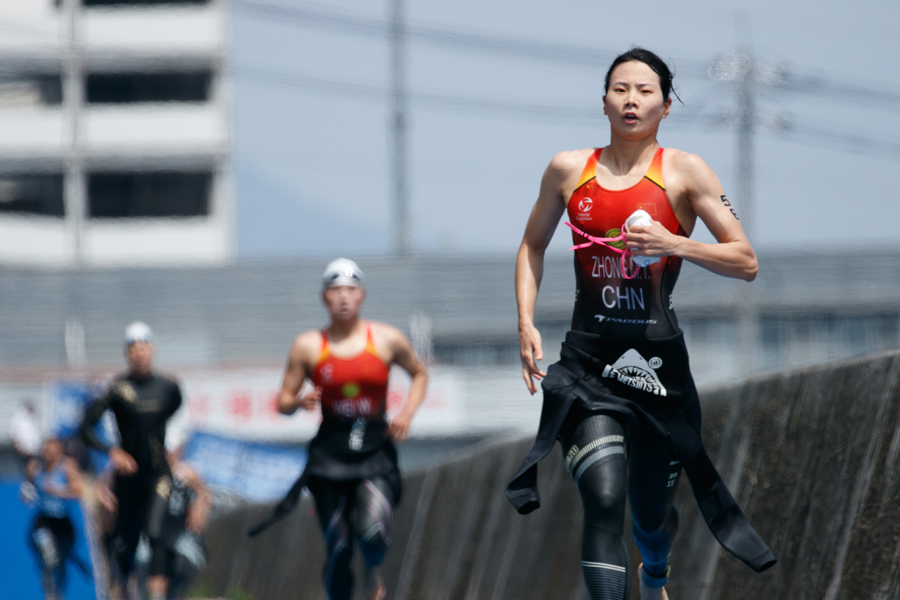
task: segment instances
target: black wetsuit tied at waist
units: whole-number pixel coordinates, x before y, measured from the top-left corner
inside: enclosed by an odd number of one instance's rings
[[[360,420],[325,419],[308,447],[308,460],[304,469],[285,496],[274,508],[271,514],[250,529],[247,535],[254,537],[287,515],[296,507],[303,489],[313,477],[325,480],[338,482],[359,480],[376,477],[384,477],[390,486],[394,501],[398,503],[402,493],[402,481],[399,470],[396,446],[386,437],[387,422],[383,419],[365,421],[365,428],[361,430],[360,446],[357,450],[351,447],[354,427]]]
[[[669,338],[652,340],[614,338],[589,333],[569,331],[562,346],[560,361],[550,367],[542,384],[544,401],[535,443],[507,488],[506,495],[519,513],[526,514],[540,507],[540,496],[537,489],[537,463],[551,451],[570,410],[621,415],[632,425],[646,428],[669,440],[689,479],[699,508],[712,533],[722,546],[755,571],[760,572],[774,565],[777,559],[746,518],[703,448],[700,433],[700,408],[698,395],[690,372],[687,352],[681,332]]]

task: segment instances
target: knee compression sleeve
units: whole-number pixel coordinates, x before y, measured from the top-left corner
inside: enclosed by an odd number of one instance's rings
[[[356,491],[354,518],[354,527],[359,543],[361,551],[368,566],[377,566],[382,562],[390,541],[389,533],[393,516],[390,487],[385,479],[380,478],[372,480],[365,480],[358,485]]]
[[[316,511],[325,542],[327,558],[323,570],[323,583],[329,600],[351,600],[353,583],[351,569],[352,547],[350,542],[351,534],[349,515],[350,511],[348,490],[346,484],[312,477],[309,484],[309,489],[315,499]]]
[[[332,515],[324,532],[328,557],[323,572],[323,577],[329,600],[350,600],[352,593],[352,574],[351,569],[352,547],[350,543],[350,529],[347,517],[346,497],[341,500]]]
[[[613,418],[603,415],[597,415],[586,419],[577,426],[567,444],[566,465],[576,484],[581,489],[580,481],[586,471],[596,464],[602,464],[612,460],[625,458],[624,431],[620,424]]]
[[[44,568],[52,570],[58,566],[61,558],[58,544],[49,527],[42,526],[34,529],[31,534],[31,541],[38,554],[41,563]]]

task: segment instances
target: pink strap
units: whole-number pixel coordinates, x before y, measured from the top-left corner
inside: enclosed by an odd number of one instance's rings
[[[626,239],[626,234],[622,232],[619,236],[608,238],[601,238],[590,235],[580,230],[569,222],[564,223],[569,227],[577,234],[588,239],[588,242],[578,245],[571,246],[570,250],[575,250],[588,247],[594,244],[602,245],[615,252],[621,255],[620,258],[623,277],[630,280],[636,277],[638,270],[642,267],[636,267],[630,277],[627,272],[625,260],[626,256],[632,256],[629,248],[621,249],[611,245],[612,242],[622,241]],[[624,224],[622,229],[624,232]]]

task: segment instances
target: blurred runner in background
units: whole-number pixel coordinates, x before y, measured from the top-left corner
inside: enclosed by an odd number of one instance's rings
[[[354,261],[341,258],[330,263],[324,272],[322,297],[330,318],[330,324],[324,329],[307,331],[296,338],[289,354],[278,403],[281,413],[292,414],[299,408],[310,410],[321,405],[323,421],[316,436],[310,443],[306,470],[280,508],[293,506],[301,486],[306,485],[314,497],[320,525],[324,534],[328,556],[323,575],[329,600],[348,600],[352,597],[353,581],[350,566],[354,541],[359,545],[367,568],[363,589],[366,600],[383,599],[387,593],[378,570],[388,548],[393,506],[400,500],[401,482],[394,442],[407,439],[411,420],[425,397],[428,374],[405,335],[392,325],[360,319],[360,311],[366,297],[363,273]],[[402,410],[388,423],[386,408],[389,369],[394,363],[403,368],[412,378],[408,398]],[[308,378],[315,388],[300,397],[301,388]],[[286,511],[278,509],[274,518]]]
[[[63,453],[63,442],[57,438],[51,437],[43,441],[39,458],[33,458],[27,465],[26,478],[20,489],[20,496],[26,503],[37,506],[37,513],[30,532],[29,541],[39,563],[45,600],[61,600],[66,586],[67,572],[66,563],[72,561],[90,578],[90,567],[72,552],[75,542],[75,530],[70,515],[71,501],[79,499],[82,492],[82,480],[75,461]]]
[[[107,392],[87,409],[81,429],[82,436],[88,446],[107,452],[114,472],[111,494],[104,499],[108,509],[115,511],[114,527],[105,540],[110,559],[111,583],[114,594],[123,594],[132,569],[136,550],[142,533],[148,537],[152,556],[147,583],[149,600],[165,600],[168,590],[163,551],[163,525],[173,484],[170,468],[165,456],[165,436],[167,423],[181,405],[182,397],[179,385],[171,379],[154,373],[152,367],[154,354],[153,333],[145,323],[135,321],[126,328],[125,349],[129,370],[113,380]],[[108,447],[95,435],[94,426],[106,410],[112,410],[121,442],[119,447]]]
[[[182,459],[183,447],[167,451],[167,457],[173,476],[173,487],[169,498],[167,514],[163,526],[163,546],[166,554],[165,565],[165,573],[169,581],[169,598],[182,598],[187,592],[191,579],[206,563],[206,552],[201,536],[207,528],[211,505],[211,499],[207,487],[189,463]]]

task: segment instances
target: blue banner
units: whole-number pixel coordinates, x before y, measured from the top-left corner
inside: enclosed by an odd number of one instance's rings
[[[264,443],[240,441],[207,433],[195,433],[185,447],[184,459],[193,464],[201,477],[211,488],[223,490],[237,495],[250,502],[267,502],[279,499],[285,494],[305,467],[307,456],[306,447],[294,446],[284,446]]]

